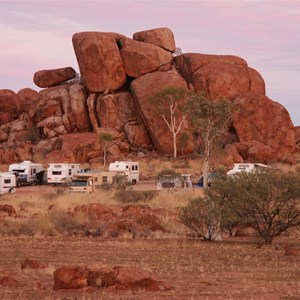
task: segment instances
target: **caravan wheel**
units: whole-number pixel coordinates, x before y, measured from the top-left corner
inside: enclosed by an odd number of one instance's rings
[[[15,194],[16,190],[15,188],[11,188],[9,191],[9,193],[13,194],[14,192]]]

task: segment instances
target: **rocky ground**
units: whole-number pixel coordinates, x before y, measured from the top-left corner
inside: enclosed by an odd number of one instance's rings
[[[178,192],[173,194],[170,202],[165,195],[165,204],[160,199],[160,205],[150,201],[152,208],[141,210],[139,204],[118,206],[98,203],[99,206],[79,206],[82,212],[89,212],[92,207],[103,219],[113,212],[116,216],[126,216],[134,230],[139,230],[143,226],[151,233],[145,237],[135,236],[124,232],[123,226],[119,228],[121,233],[114,238],[110,236],[106,237],[95,234],[86,235],[82,231],[70,233],[65,231],[57,234],[2,234],[0,241],[0,299],[7,299],[273,299],[300,299],[300,273],[299,269],[300,257],[300,233],[290,233],[275,240],[273,245],[257,247],[257,238],[252,236],[228,238],[221,242],[203,242],[185,237],[182,232],[178,237],[178,229],[170,234],[170,223],[148,216],[160,212],[165,212],[167,204],[173,212],[174,210],[170,203],[179,206],[176,199],[177,195],[184,201]],[[18,215],[23,211],[18,207],[26,205],[28,212],[23,212],[23,217],[28,218],[30,224],[43,216],[40,209],[64,201],[71,201],[67,204],[73,206],[71,200],[90,202],[90,198],[71,199],[67,196],[57,197],[56,201],[50,198],[52,187],[48,186],[39,187],[23,187],[17,190],[17,194],[9,198],[1,198],[1,205],[12,203],[15,207]],[[6,220],[13,219],[18,220],[23,218],[2,212],[0,225],[2,231]],[[134,187],[139,190],[152,190],[155,184],[146,182]],[[158,226],[154,228],[159,234],[151,232],[152,225]],[[45,227],[47,219],[39,225]],[[167,228],[167,231],[162,230],[159,226]]]
[[[230,299],[299,299],[300,289],[299,257],[284,255],[284,249],[272,246],[258,248],[250,241],[235,241],[215,243],[208,243],[184,239],[153,239],[149,240],[85,238],[64,237],[56,238],[1,238],[0,244],[1,260],[0,268],[1,276],[7,276],[19,281],[11,286],[0,286],[0,299]],[[150,272],[157,278],[163,282],[165,288],[157,291],[146,291],[142,289],[126,289],[95,287],[89,287],[73,290],[53,290],[54,279],[53,272],[61,266],[72,265],[87,265],[96,262],[110,267],[118,266],[133,267]],[[21,264],[27,258],[34,259],[47,266],[41,269],[21,268]]]

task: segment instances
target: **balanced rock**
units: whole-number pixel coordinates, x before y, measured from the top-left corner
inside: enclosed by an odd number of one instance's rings
[[[138,32],[134,33],[133,38],[135,40],[136,40],[152,44],[160,47],[172,52],[175,51],[175,42],[173,33],[169,28],[163,27],[165,28],[157,28]]]
[[[76,71],[71,67],[65,67],[63,68],[47,70],[43,70],[37,71],[34,75],[33,80],[36,85],[41,88],[46,88],[54,86],[62,83],[71,79],[75,78],[76,74]]]
[[[125,84],[126,80],[126,75],[119,50],[116,42],[120,39],[121,35],[114,33],[88,32],[74,33],[72,40],[74,49],[82,78],[85,86],[92,92],[102,92],[107,89],[112,90],[117,90]]]
[[[133,40],[127,38],[123,38],[118,42],[121,48],[120,52],[125,70],[127,75],[135,78],[147,73],[153,72],[163,65],[171,63],[173,60],[172,54],[169,52],[157,46],[150,44]]]

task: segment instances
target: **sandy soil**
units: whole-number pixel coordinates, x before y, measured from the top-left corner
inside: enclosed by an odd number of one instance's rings
[[[274,246],[266,246],[262,248],[256,248],[253,242],[245,241],[235,241],[214,243],[202,242],[194,240],[117,240],[93,238],[58,237],[56,238],[1,238],[0,243],[0,274],[12,276],[20,282],[21,286],[15,288],[0,286],[0,299],[7,299],[300,299],[300,257],[285,257],[283,249],[276,250]],[[121,265],[139,267],[150,271],[175,288],[169,291],[153,292],[127,292],[121,291],[109,292],[102,289],[92,288],[86,290],[52,291],[53,279],[53,271],[63,265],[84,265],[92,262],[98,262],[114,266]],[[50,266],[44,270],[22,270],[20,264],[26,258],[35,259]]]

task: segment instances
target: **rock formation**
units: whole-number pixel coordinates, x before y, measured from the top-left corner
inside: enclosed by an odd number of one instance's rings
[[[48,162],[54,161],[73,162],[100,162],[103,150],[99,138],[99,132],[112,133],[114,140],[108,150],[108,155],[116,159],[124,159],[128,154],[155,150],[161,154],[172,154],[173,150],[172,135],[153,103],[149,100],[151,96],[167,87],[178,87],[198,93],[205,93],[212,102],[224,97],[233,102],[234,121],[230,130],[231,139],[223,138],[224,164],[245,161],[270,162],[278,160],[289,161],[296,147],[295,129],[288,113],[283,106],[267,97],[264,80],[258,72],[249,66],[243,58],[231,55],[218,55],[195,53],[178,54],[173,33],[169,28],[157,28],[134,33],[132,39],[117,33],[89,32],[74,33],[72,40],[80,71],[80,79],[72,67],[63,67],[59,69],[37,71],[34,75],[34,83],[43,89],[39,92],[26,88],[20,90],[17,94],[9,90],[0,90],[0,163],[5,164],[24,159]],[[186,120],[178,137],[184,133],[190,137],[183,150],[185,154],[191,153],[198,147],[194,143],[191,124]]]

